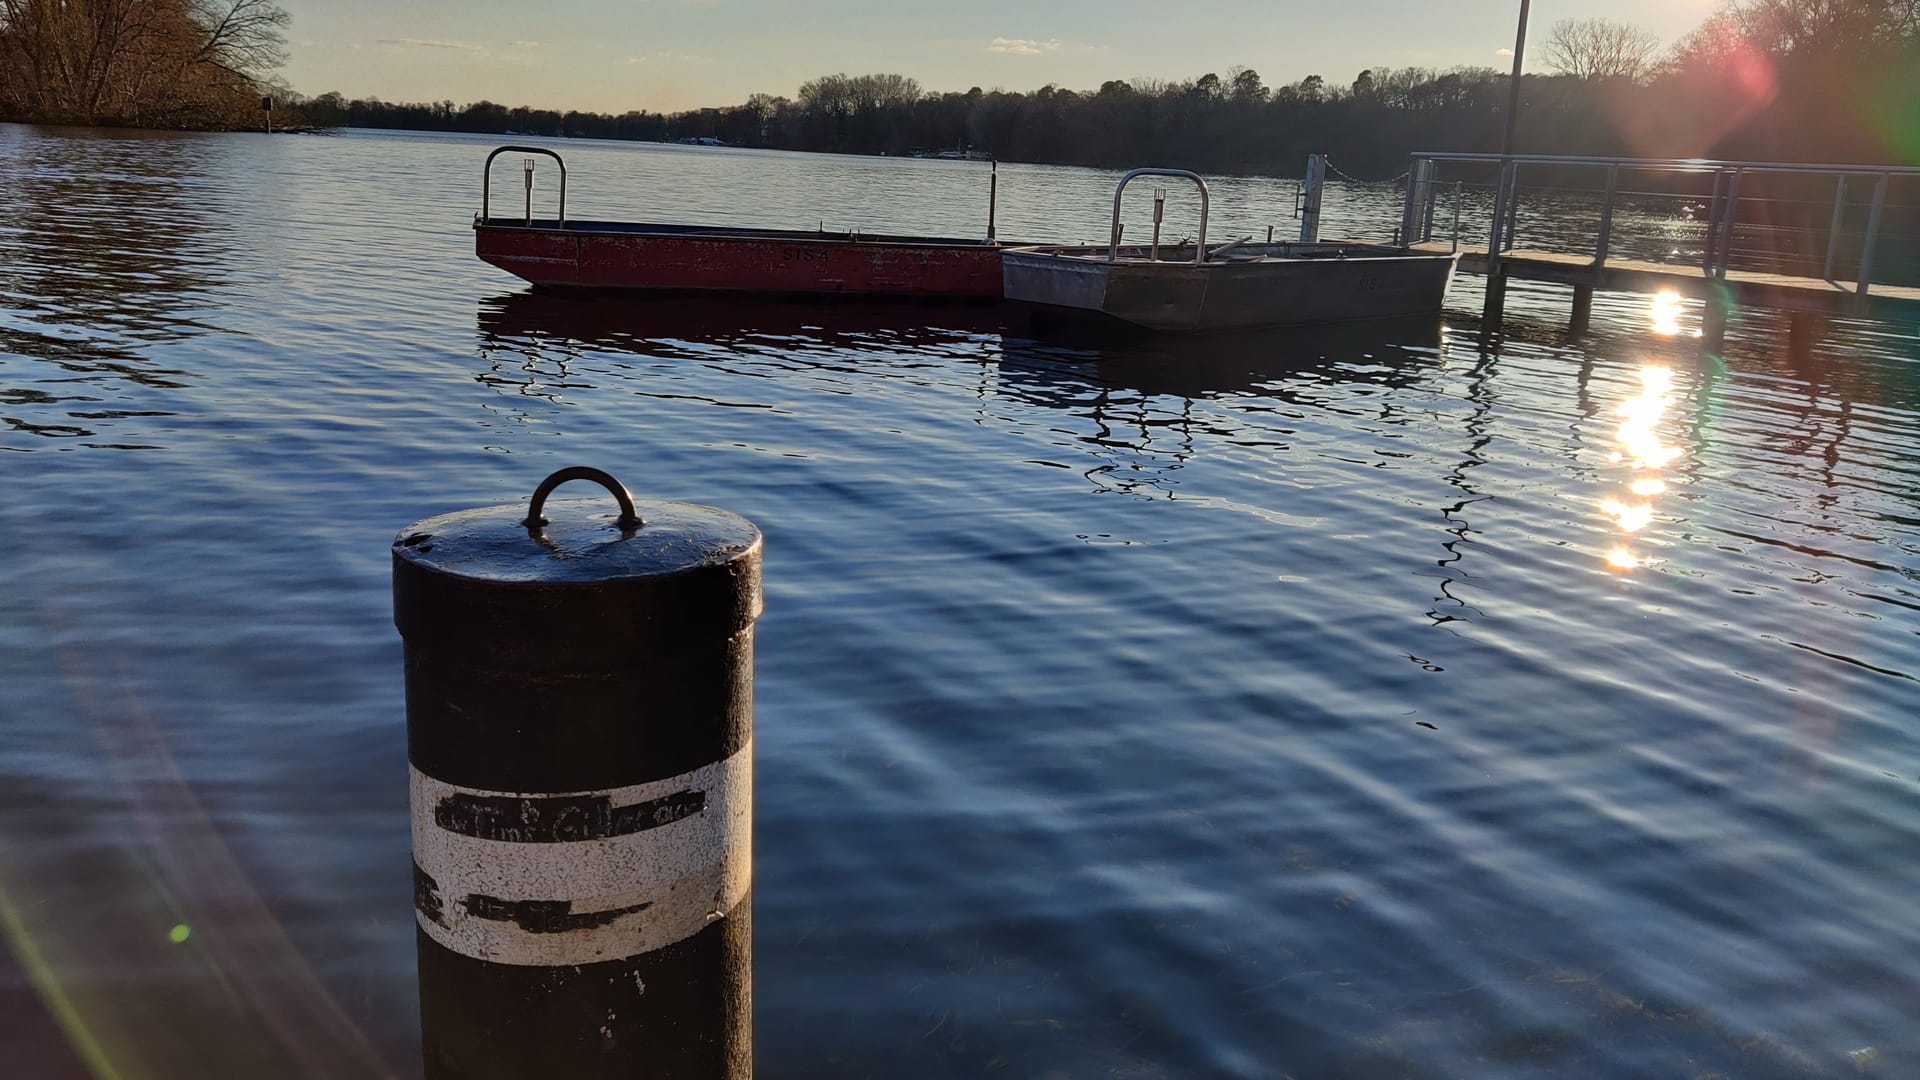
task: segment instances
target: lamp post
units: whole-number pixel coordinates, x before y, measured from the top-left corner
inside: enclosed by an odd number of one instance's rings
[[[1521,82],[1530,0],[1521,0],[1507,111],[1501,149],[1501,167],[1496,185],[1493,218],[1490,226],[1487,261],[1487,289],[1482,316],[1489,322],[1497,322],[1503,309],[1506,281],[1501,265],[1501,250],[1510,240],[1505,234],[1507,221],[1513,212],[1512,201],[1517,199],[1516,166],[1512,159],[1521,95]]]
[[[1516,43],[1513,52],[1513,66],[1510,81],[1510,95],[1501,150],[1502,158],[1510,157],[1512,153],[1521,98],[1521,81],[1530,5],[1530,0],[1521,0]]]

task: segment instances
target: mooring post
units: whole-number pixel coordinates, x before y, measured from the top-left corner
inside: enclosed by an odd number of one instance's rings
[[[989,212],[987,227],[987,240],[991,243],[997,240],[996,226],[997,208],[997,158],[991,163],[990,174],[990,189]]]
[[[1399,232],[1401,243],[1409,246],[1426,240],[1424,233],[1433,186],[1434,162],[1430,159],[1421,158],[1414,161],[1408,173],[1408,186],[1403,206],[1403,215]]]
[[[525,503],[431,517],[402,532],[392,548],[395,621],[404,641],[417,937],[425,1075],[431,1080],[521,1080],[532,1077],[745,1080],[752,1071],[750,952],[753,626],[761,611],[762,536],[751,522],[717,509],[667,502],[635,502],[615,478],[592,468],[569,468],[549,476]],[[555,488],[574,479],[600,483],[612,498],[546,503]]]
[[[1723,352],[1725,337],[1730,315],[1730,304],[1726,288],[1709,282],[1706,288],[1703,315],[1701,346],[1704,351],[1717,354]]]
[[[1305,179],[1300,236],[1300,243],[1317,243],[1319,239],[1326,170],[1326,155],[1309,155]]]
[[[1795,311],[1790,314],[1789,339],[1789,357],[1798,360],[1804,360],[1810,356],[1814,345],[1828,327],[1827,319],[1822,313],[1807,311]]]
[[[1570,333],[1577,336],[1586,334],[1590,328],[1592,307],[1595,289],[1593,285],[1575,285],[1573,291],[1573,302],[1569,328]]]

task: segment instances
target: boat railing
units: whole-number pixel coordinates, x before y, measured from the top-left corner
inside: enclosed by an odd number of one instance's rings
[[[545,148],[510,145],[497,148],[488,155],[483,170],[483,205],[480,218],[481,224],[491,224],[490,199],[492,170],[495,159],[505,153],[539,154],[552,158],[560,169],[560,181],[558,197],[557,224],[563,230],[566,226],[566,198],[567,170],[564,162],[558,153]],[[532,220],[533,161],[529,158],[524,164],[524,173],[527,199],[525,218],[525,225],[531,228]]]
[[[1130,171],[1122,177],[1115,191],[1108,258],[1108,263],[1117,262],[1122,233],[1121,218],[1123,194],[1132,181],[1144,176],[1156,176],[1187,179],[1192,181],[1199,191],[1201,206],[1194,265],[1204,265],[1208,255],[1206,243],[1209,208],[1209,189],[1203,178],[1192,171],[1156,168],[1142,168]]]

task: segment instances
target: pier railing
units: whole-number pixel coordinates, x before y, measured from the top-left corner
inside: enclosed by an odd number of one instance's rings
[[[1497,275],[1502,255],[1517,250],[1589,257],[1597,271],[1613,260],[1699,268],[1706,277],[1724,280],[1730,271],[1774,274],[1846,286],[1864,299],[1875,284],[1920,285],[1920,168],[1734,161],[1422,153],[1412,156],[1399,232],[1408,243],[1449,243],[1456,248],[1485,250],[1489,272]]]

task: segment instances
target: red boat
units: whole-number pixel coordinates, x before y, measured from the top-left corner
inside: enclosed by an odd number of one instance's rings
[[[998,300],[1002,295],[1001,245],[993,239],[993,198],[985,240],[735,228],[694,225],[567,220],[565,215],[566,167],[556,152],[539,148],[508,146],[494,150],[487,158],[482,212],[474,220],[477,256],[542,288],[663,291],[680,290],[774,294],[822,294],[907,297],[944,300]],[[533,161],[526,161],[528,212],[512,220],[490,215],[490,183],[494,159],[509,152],[549,156],[561,167],[557,218],[535,219],[531,211]],[[990,184],[997,196],[997,170]]]

